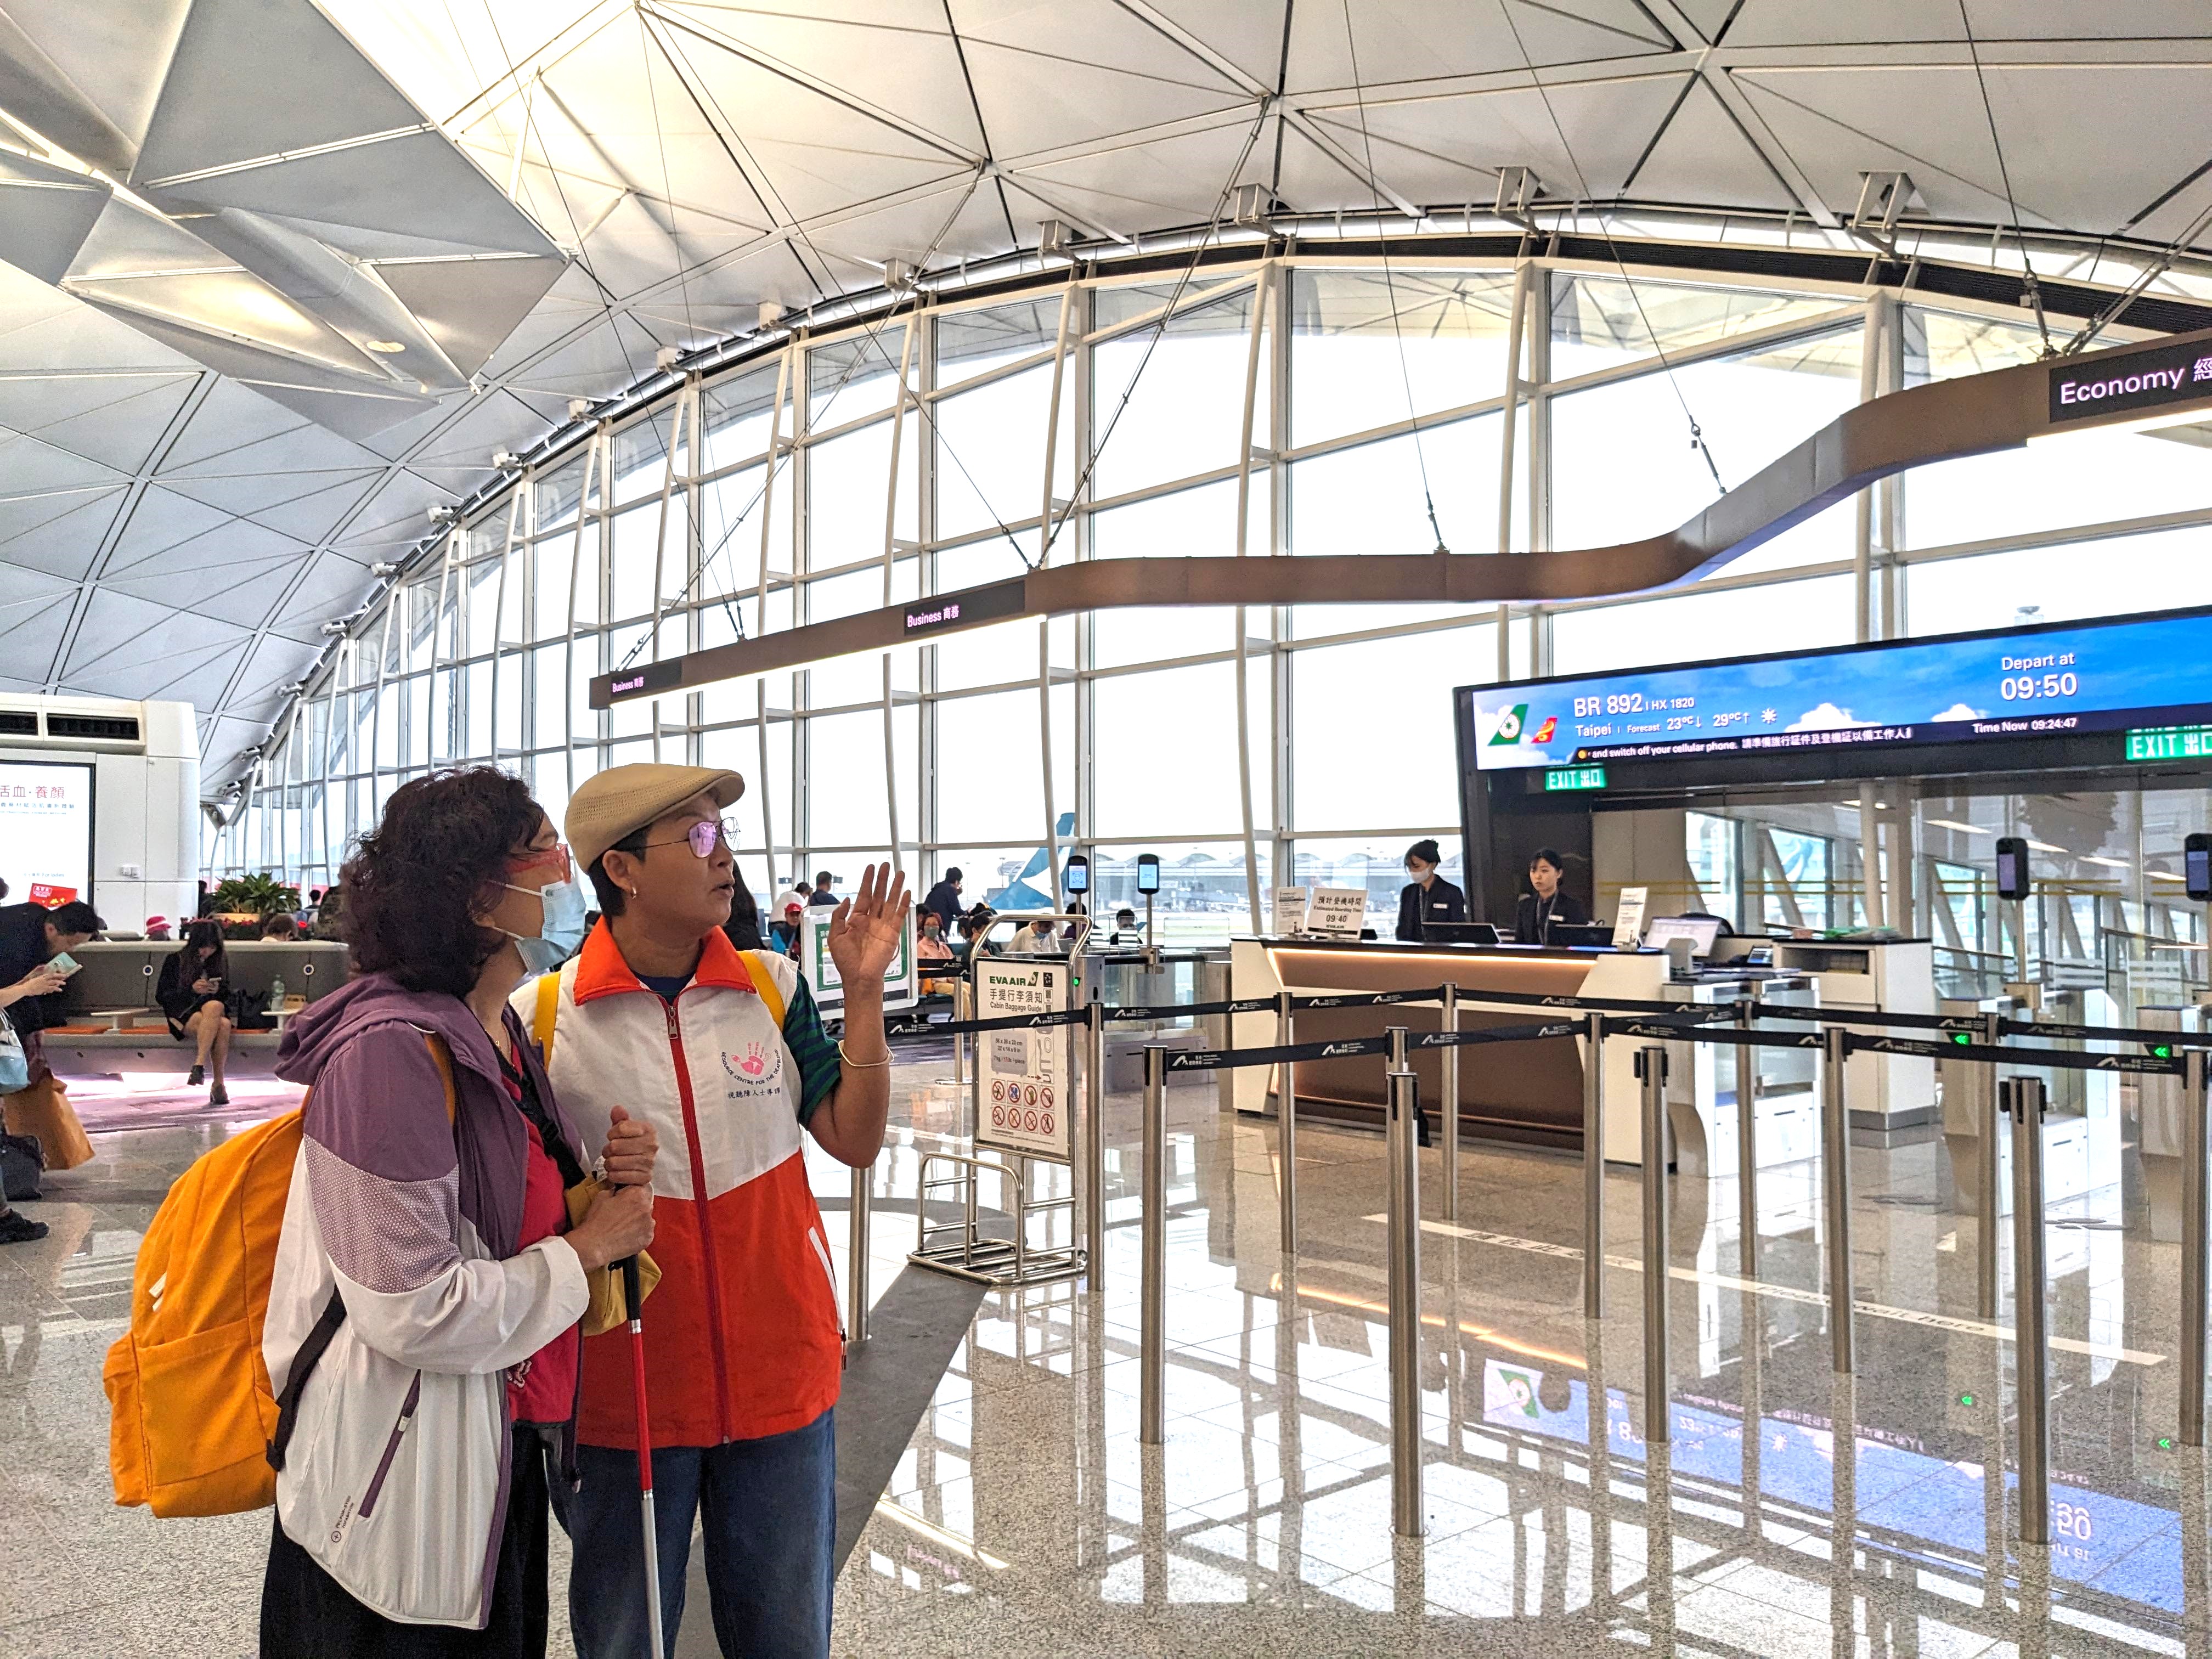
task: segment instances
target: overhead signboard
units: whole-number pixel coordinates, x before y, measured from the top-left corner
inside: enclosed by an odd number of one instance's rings
[[[1972,634],[1462,689],[1469,707],[1477,770],[1597,768],[1622,762],[1965,744],[2212,724],[2212,611],[2191,611]]]
[[[2048,373],[2048,420],[2054,426],[2124,411],[2154,411],[2169,405],[2195,404],[2212,394],[2212,348],[2201,339],[2179,346],[2159,346],[2136,352],[2114,353],[2052,365]]]

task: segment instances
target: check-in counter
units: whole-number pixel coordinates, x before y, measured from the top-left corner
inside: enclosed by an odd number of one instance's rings
[[[1231,994],[1238,1000],[1289,990],[1300,995],[1432,988],[1448,982],[1461,988],[1460,1028],[1522,1024],[1551,1017],[1528,1004],[1483,1003],[1483,991],[1648,1002],[1733,1000],[1753,978],[1775,1001],[1809,1001],[1808,981],[1743,970],[1705,974],[1692,981],[1672,981],[1663,952],[1510,945],[1437,945],[1259,937],[1234,941]],[[1587,1041],[1564,1037],[1461,1049],[1459,1115],[1463,1135],[1581,1151]],[[1677,1166],[1690,1175],[1734,1169],[1733,1059],[1711,1045],[1670,1043],[1669,1115]],[[1374,1055],[1300,1062],[1296,1072],[1301,1114],[1370,1127],[1382,1123],[1384,1069]],[[1602,1054],[1607,1161],[1638,1164],[1644,1155],[1632,1041],[1613,1040]],[[1301,1012],[1295,1032],[1299,1043],[1362,1036],[1398,1024],[1415,1033],[1441,1029],[1442,1010],[1431,1004]],[[1796,1097],[1781,1091],[1763,1099],[1761,1163],[1808,1156],[1816,1135],[1796,1120],[1811,1104],[1809,1088]],[[1241,1112],[1267,1114],[1275,1085],[1271,1067],[1237,1069],[1234,1103]],[[1425,1109],[1432,1109],[1443,1087],[1440,1052],[1415,1050],[1411,1058]],[[1273,1014],[1235,1015],[1233,1040],[1239,1048],[1267,1047],[1275,1041]]]

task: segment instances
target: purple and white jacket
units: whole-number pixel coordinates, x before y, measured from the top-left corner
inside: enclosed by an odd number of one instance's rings
[[[501,1079],[498,1055],[477,1018],[456,996],[409,992],[384,975],[368,975],[313,1005],[293,1022],[280,1047],[277,1075],[312,1087],[274,1269],[263,1346],[273,1387],[282,1392],[293,1357],[336,1289],[347,1315],[307,1385],[276,1495],[283,1529],[358,1601],[391,1620],[483,1627],[504,1520],[510,1456],[506,1374],[583,1316],[589,1296],[580,1261],[566,1241],[552,1237],[518,1252],[528,1137]],[[514,1043],[564,1133],[578,1144],[512,1013]],[[432,1036],[444,1038],[453,1057],[457,1114],[450,1124]]]

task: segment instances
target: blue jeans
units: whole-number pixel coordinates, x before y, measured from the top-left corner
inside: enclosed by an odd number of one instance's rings
[[[672,1656],[685,1603],[686,1574],[695,1516],[702,1516],[712,1619],[724,1659],[829,1659],[836,1522],[834,1408],[804,1427],[775,1436],[705,1448],[659,1447],[653,1456],[664,1636]],[[555,1481],[555,1509],[574,1544],[569,1606],[579,1659],[642,1659],[649,1653],[636,1455],[630,1450],[578,1446],[580,1489],[568,1494]]]

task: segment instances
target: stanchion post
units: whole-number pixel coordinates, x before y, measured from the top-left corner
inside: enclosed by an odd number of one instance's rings
[[[874,1169],[873,1163],[851,1170],[850,1205],[848,1221],[848,1307],[846,1322],[848,1342],[856,1345],[867,1340],[871,1309],[869,1242]]]
[[[1743,1278],[1756,1279],[1759,1267],[1759,1248],[1757,1146],[1757,1112],[1759,1086],[1759,1050],[1747,1043],[1735,1048],[1740,1268]],[[1738,1027],[1747,1031],[1753,1030],[1758,1015],[1756,982],[1739,1006]]]
[[[2182,1353],[2179,1437],[2185,1445],[2201,1448],[2204,1442],[2207,1349],[2207,1235],[2208,1226],[2206,1057],[2204,1050],[2193,1048],[2185,1050],[2183,1121],[2188,1139],[2183,1169]]]
[[[1164,1098],[1165,1048],[1148,1044],[1144,1050],[1142,1218],[1141,1223],[1140,1443],[1153,1445],[1164,1443],[1164,1342],[1165,1121]]]
[[[1833,1370],[1840,1374],[1855,1371],[1854,1296],[1850,1206],[1849,1132],[1845,1081],[1850,1033],[1841,1025],[1826,1027],[1822,1068],[1824,1156],[1823,1171],[1827,1241],[1827,1289],[1830,1304]]]
[[[1401,1536],[1417,1537],[1424,1533],[1419,1362],[1421,1333],[1420,1237],[1416,1115],[1419,1110],[1416,1080],[1410,1069],[1393,1068],[1388,1078],[1387,1139],[1390,1172],[1389,1212],[1389,1272],[1390,1413],[1394,1530]],[[1402,1052],[1403,1029],[1392,1028],[1393,1053]]]
[[[2041,1126],[2045,1107],[2045,1088],[2040,1078],[2017,1075],[2001,1085],[2012,1124],[2016,1406],[2019,1441],[2019,1540],[2025,1544],[2050,1544],[2047,1329]]]
[[[1977,1155],[1978,1180],[1983,1204],[1978,1224],[1978,1252],[1980,1317],[1993,1322],[1997,1316],[2001,1301],[1999,1285],[2002,1127],[1994,1064],[1989,1065],[1979,1101],[1983,1119]],[[2002,1013],[1993,1011],[1984,1013],[1981,1041],[1986,1046],[1996,1047],[2002,1040]]]
[[[1441,1205],[1443,1219],[1455,1224],[1459,1220],[1459,1174],[1460,1048],[1455,1045],[1444,1048],[1440,1054],[1441,1077],[1440,1125],[1441,1133]],[[1441,1030],[1449,1036],[1459,1030],[1459,988],[1452,982],[1442,987]]]
[[[1087,1011],[1084,1079],[1085,1090],[1085,1245],[1089,1285],[1095,1291],[1103,1286],[1105,1229],[1103,1085],[1105,1058],[1103,1005],[1100,987],[1094,982]]]
[[[1286,1060],[1279,1064],[1278,1077],[1278,1153],[1279,1161],[1279,1196],[1281,1255],[1294,1256],[1298,1253],[1297,1237],[1296,1066]],[[1286,990],[1278,994],[1277,1042],[1286,1048],[1295,1042],[1292,994]]]
[[[1602,1318],[1605,1243],[1604,1205],[1603,1096],[1602,1090],[1604,1015],[1597,1011],[1586,1015],[1588,1032],[1583,1081],[1584,1254],[1583,1267],[1585,1317],[1592,1320]]]
[[[1635,1056],[1635,1073],[1641,1085],[1645,1395],[1645,1436],[1648,1442],[1665,1443],[1668,1438],[1669,1397],[1669,1224],[1667,1177],[1666,1052],[1662,1046],[1641,1047]]]

